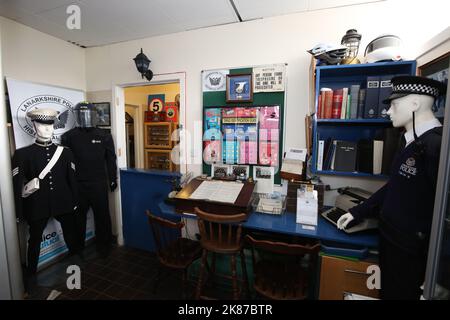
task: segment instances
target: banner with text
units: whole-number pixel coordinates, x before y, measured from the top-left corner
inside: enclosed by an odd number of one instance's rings
[[[35,139],[35,131],[32,123],[26,115],[26,113],[35,109],[48,108],[54,109],[59,113],[58,118],[54,125],[55,129],[53,139],[54,142],[59,143],[61,135],[67,131],[75,127],[76,123],[73,108],[76,103],[85,100],[85,96],[83,91],[58,87],[47,85],[34,83],[7,78],[6,80],[7,84],[12,120],[15,144],[17,149],[27,146],[33,143]],[[41,248],[39,260],[39,266],[46,264],[67,251],[59,222],[53,219],[50,219],[42,236]],[[86,234],[86,241],[94,236],[94,223],[91,210],[88,215],[88,220]]]

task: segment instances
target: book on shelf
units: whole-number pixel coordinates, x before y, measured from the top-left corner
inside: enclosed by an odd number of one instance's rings
[[[357,143],[352,141],[336,141],[336,147],[334,155],[334,170],[337,171],[350,172],[354,172],[356,168]]]
[[[364,116],[364,111],[365,97],[366,89],[361,89],[361,85],[352,85],[350,88],[346,87],[333,90],[329,88],[322,88],[318,97],[317,110],[317,119],[336,119],[345,120],[361,118]]]
[[[325,140],[324,148],[323,163],[323,170],[330,170],[331,164],[331,160],[333,152],[333,142],[331,138],[329,138]]]
[[[322,171],[323,165],[323,161],[324,147],[325,141],[323,140],[319,140],[318,148],[317,159],[317,170]]]
[[[342,91],[342,102],[341,106],[340,119],[346,119],[347,104],[348,96],[348,88],[343,88]]]
[[[351,105],[352,97],[349,93],[347,99],[347,104],[346,108],[347,106],[346,115],[346,119],[352,119],[350,115],[351,115],[351,109],[350,111]]]
[[[390,95],[392,91],[392,87],[391,80],[393,76],[392,75],[388,75],[386,76],[381,76],[380,79],[379,97],[378,102],[378,108],[379,106],[378,112],[379,118],[388,118],[387,111],[388,110],[390,105],[388,104],[384,104],[383,101],[384,100]]]
[[[401,136],[399,128],[386,128],[381,131],[372,139],[360,139],[356,142],[339,140],[334,140],[331,138],[322,138],[318,141],[317,154],[317,161],[316,165],[317,171],[328,171],[353,172],[364,173],[376,175],[389,175],[393,159],[398,149]]]
[[[360,139],[357,144],[357,152],[356,169],[358,172],[372,174],[373,172],[373,140],[369,139]]]
[[[379,90],[380,82],[380,76],[368,76],[367,79],[366,93],[364,111],[364,119],[373,119],[378,117]]]
[[[330,153],[328,169],[331,170],[335,170],[334,163],[335,165],[335,159],[337,143],[339,141],[334,140],[331,145],[331,149]]]
[[[384,142],[381,140],[373,140],[373,173],[374,175],[378,175],[382,173],[382,168],[383,150],[383,146]]]
[[[360,85],[352,85],[350,89],[350,98],[351,96],[350,103],[350,114],[349,118],[352,119],[356,119],[358,116],[357,109],[358,111],[358,98],[360,87]]]
[[[341,111],[343,99],[343,89],[339,89],[334,91],[333,90],[332,103],[332,119],[340,119],[341,115]]]
[[[364,109],[365,103],[366,89],[360,88],[358,93],[357,112],[357,118],[359,118],[359,119],[364,117]]]
[[[325,95],[324,110],[323,118],[327,118],[328,119],[332,118],[332,114],[333,96],[333,92],[330,88],[330,90],[326,90],[324,94]]]

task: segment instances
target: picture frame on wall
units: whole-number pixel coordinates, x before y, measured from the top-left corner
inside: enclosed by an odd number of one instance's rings
[[[111,126],[110,107],[110,103],[108,102],[101,102],[99,103],[93,103],[96,109],[97,113],[97,126],[102,127],[109,127]]]
[[[450,52],[447,52],[439,57],[423,65],[418,67],[419,75],[425,77],[433,79],[442,82],[447,88],[448,84],[450,59]],[[445,94],[436,99],[432,108],[433,111],[436,117],[442,119],[444,118],[445,110]]]
[[[226,80],[226,103],[239,102],[253,102],[253,91],[252,74],[238,74],[232,75],[228,74]]]

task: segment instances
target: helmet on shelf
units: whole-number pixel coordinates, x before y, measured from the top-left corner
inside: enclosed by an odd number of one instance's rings
[[[401,39],[394,35],[381,35],[370,42],[367,46],[365,50],[365,57],[366,63],[370,63],[384,61],[397,61],[402,59],[401,52]]]
[[[306,51],[313,55],[316,59],[320,60],[326,64],[331,64],[329,65],[338,64],[344,58],[348,47],[342,46],[344,45],[328,44],[321,43],[316,45],[311,49]]]

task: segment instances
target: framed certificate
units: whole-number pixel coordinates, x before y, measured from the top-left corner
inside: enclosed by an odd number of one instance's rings
[[[233,102],[253,102],[253,91],[252,78],[252,74],[241,74],[231,75],[227,74],[226,91],[226,103]]]

